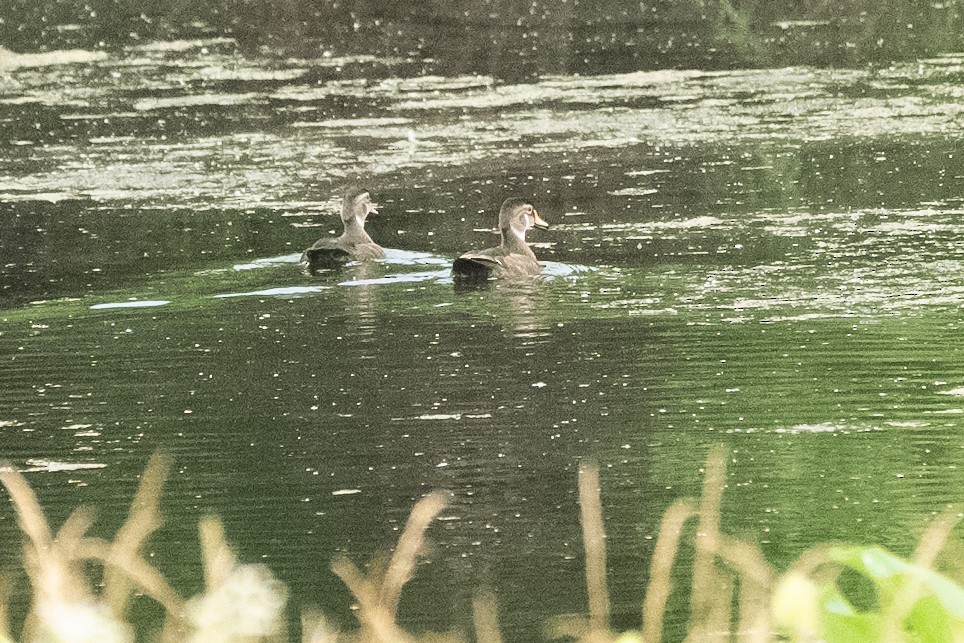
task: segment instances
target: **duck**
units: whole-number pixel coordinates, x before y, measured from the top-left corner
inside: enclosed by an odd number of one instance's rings
[[[342,200],[341,218],[344,228],[343,234],[336,238],[327,237],[320,239],[304,251],[301,258],[312,270],[322,267],[328,267],[354,260],[366,261],[384,258],[385,254],[381,246],[374,242],[364,228],[366,219],[369,214],[376,213],[379,206],[371,200],[369,190],[362,188],[352,188],[347,191]]]
[[[543,268],[526,242],[526,233],[533,228],[545,230],[549,227],[529,200],[518,197],[508,197],[502,204],[499,215],[500,246],[464,253],[454,261],[452,269],[453,276],[460,280],[481,281],[493,278],[537,276],[542,273]]]

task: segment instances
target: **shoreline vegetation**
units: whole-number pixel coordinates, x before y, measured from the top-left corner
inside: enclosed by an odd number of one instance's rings
[[[558,616],[546,624],[546,639],[588,643],[654,643],[660,641],[671,592],[689,593],[689,625],[685,641],[796,642],[964,642],[964,586],[936,571],[939,554],[952,539],[963,514],[956,505],[927,525],[915,551],[906,560],[875,546],[832,544],[811,547],[782,573],[769,564],[756,544],[724,534],[720,528],[727,450],[717,445],[708,455],[701,498],[679,499],[664,513],[650,566],[648,584],[641,605],[641,629],[618,633],[611,630],[606,564],[606,542],[598,469],[589,463],[579,467],[579,501],[585,555],[588,608],[586,614]],[[10,587],[0,588],[0,643],[18,641],[122,643],[139,639],[162,642],[280,642],[290,640],[285,630],[287,590],[265,566],[240,563],[231,549],[219,519],[203,518],[199,527],[203,561],[204,593],[183,599],[143,554],[144,544],[161,523],[159,500],[171,464],[168,457],[155,453],[144,472],[127,519],[111,542],[87,535],[93,512],[78,507],[55,533],[49,524],[34,492],[22,474],[8,464],[0,467],[0,479],[12,500],[25,539],[23,564],[32,589],[28,614],[15,635],[9,617]],[[450,493],[434,492],[417,501],[392,552],[377,556],[363,570],[344,555],[335,557],[330,566],[353,594],[359,629],[343,633],[321,614],[305,611],[302,617],[302,643],[503,642],[495,595],[479,591],[473,602],[473,632],[410,633],[397,623],[396,614],[403,587],[411,579],[426,542],[426,531],[447,503]],[[126,619],[128,603],[137,592],[154,600],[164,609],[164,623],[151,633]],[[858,609],[838,581],[844,571],[858,574],[874,591],[873,607]],[[690,587],[674,587],[671,582],[680,544],[691,533],[693,552]],[[103,568],[100,583],[90,577],[91,566]],[[695,531],[686,529],[695,520]]]

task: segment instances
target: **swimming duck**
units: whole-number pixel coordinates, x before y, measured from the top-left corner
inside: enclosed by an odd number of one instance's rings
[[[499,246],[463,254],[453,262],[453,273],[458,279],[479,280],[497,277],[514,277],[541,275],[542,267],[525,241],[526,232],[533,228],[544,230],[549,227],[528,200],[516,197],[510,197],[503,202],[499,215],[499,227],[502,241]]]
[[[372,202],[368,191],[361,188],[352,188],[343,197],[341,216],[345,231],[338,238],[321,238],[303,252],[302,261],[307,262],[310,269],[338,264],[353,260],[370,260],[384,258],[384,250],[372,240],[364,228],[367,215],[377,212],[378,205]]]

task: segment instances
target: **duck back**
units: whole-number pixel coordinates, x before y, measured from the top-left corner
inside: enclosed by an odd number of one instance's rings
[[[384,258],[384,251],[378,244],[371,242],[352,244],[348,243],[342,238],[334,239],[321,239],[303,252],[302,261],[307,263],[310,271],[336,267],[353,260],[372,260]]]
[[[320,269],[335,267],[345,263],[351,259],[350,252],[339,244],[336,239],[321,239],[303,252],[301,260],[308,264],[309,270],[313,272]]]
[[[536,276],[542,273],[542,266],[532,257],[516,253],[506,252],[504,248],[497,247],[485,250],[463,254],[453,262],[453,274],[458,278],[470,280],[483,280],[491,278]]]

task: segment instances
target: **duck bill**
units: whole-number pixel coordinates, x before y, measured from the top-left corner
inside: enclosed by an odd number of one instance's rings
[[[373,213],[377,214],[379,206],[379,204],[371,202],[367,204],[367,210],[366,214],[371,214]]]
[[[549,228],[549,224],[544,221],[539,214],[534,208],[533,211],[533,227],[542,230],[546,230]]]

